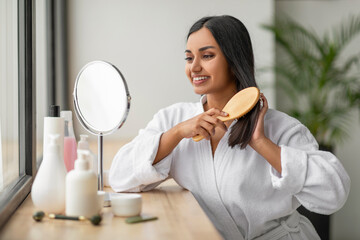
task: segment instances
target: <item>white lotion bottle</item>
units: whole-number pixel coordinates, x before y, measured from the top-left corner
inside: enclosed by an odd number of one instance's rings
[[[89,218],[99,213],[99,208],[97,192],[97,178],[94,172],[90,168],[90,164],[88,158],[89,152],[85,150],[78,150],[77,154],[78,158],[75,162],[75,166],[73,170],[68,173],[66,177],[66,215],[71,216],[84,216]]]
[[[90,149],[88,139],[89,136],[84,134],[81,134],[80,137],[80,139],[78,143],[78,150],[85,150],[89,151],[89,155],[90,159],[89,158],[90,164],[90,169],[92,169],[97,176],[98,172],[98,160],[96,156]]]
[[[48,213],[64,213],[65,207],[65,186],[66,170],[62,157],[61,159],[62,153],[60,149],[60,142],[59,135],[49,135],[50,140],[45,150],[43,159],[32,186],[31,196],[34,204],[37,209],[44,211]]]

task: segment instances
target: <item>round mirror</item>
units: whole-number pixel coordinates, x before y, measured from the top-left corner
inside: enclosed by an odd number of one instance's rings
[[[79,73],[76,80],[73,93],[75,110],[76,115],[82,126],[90,132],[98,136],[98,189],[103,191],[103,135],[109,134],[120,128],[126,120],[129,111],[131,98],[124,77],[118,69],[110,63],[102,61],[93,61],[84,66]],[[110,202],[109,195],[105,195],[105,206],[110,206]]]
[[[75,111],[80,122],[87,130],[96,135],[104,135],[109,134],[120,128],[125,121],[129,111],[131,98],[124,78],[120,71],[113,65],[107,62],[101,61],[94,61],[87,64],[82,68],[77,77],[74,88],[74,99]]]

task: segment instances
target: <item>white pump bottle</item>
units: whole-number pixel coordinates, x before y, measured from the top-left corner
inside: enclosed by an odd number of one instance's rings
[[[36,176],[32,188],[31,196],[34,204],[37,209],[50,213],[63,213],[65,209],[65,185],[66,169],[62,157],[62,153],[59,141],[60,135],[55,135],[49,134],[50,141],[47,146],[44,152],[44,157]]]
[[[90,169],[89,156],[89,152],[85,150],[78,150],[77,153],[78,158],[75,162],[75,166],[73,170],[68,173],[66,177],[66,215],[73,216],[84,216],[89,218],[99,213],[99,207],[97,193],[97,178],[94,172]]]
[[[88,137],[90,136],[83,134],[80,135],[80,140],[78,143],[78,150],[85,150],[89,151],[90,170],[91,168],[97,176],[98,173],[98,160],[96,156],[90,149],[89,143],[88,141]]]

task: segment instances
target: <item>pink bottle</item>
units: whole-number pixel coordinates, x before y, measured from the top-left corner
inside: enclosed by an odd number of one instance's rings
[[[68,172],[74,169],[74,163],[77,158],[77,145],[74,133],[72,119],[72,112],[70,111],[61,111],[61,115],[64,119],[65,123],[64,130],[65,128],[64,137],[64,161],[67,171]]]

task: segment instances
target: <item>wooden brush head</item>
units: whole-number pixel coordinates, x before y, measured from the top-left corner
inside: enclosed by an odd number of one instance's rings
[[[255,87],[250,87],[242,90],[235,94],[228,102],[222,110],[223,111],[229,114],[229,115],[225,117],[221,116],[217,117],[222,121],[227,121],[235,119],[243,116],[249,112],[257,103],[259,101],[260,93],[259,89]]]

